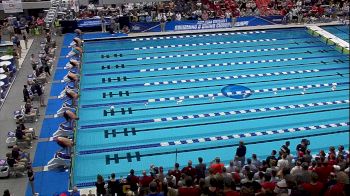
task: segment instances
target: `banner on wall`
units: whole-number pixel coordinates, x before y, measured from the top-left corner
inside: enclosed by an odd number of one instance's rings
[[[225,19],[217,19],[202,21],[195,20],[179,21],[171,21],[166,23],[166,31],[177,31],[192,30],[211,29],[215,29],[230,28],[234,25],[235,27],[250,26],[268,25],[281,24],[283,16],[247,16],[245,17],[238,17],[233,25],[231,18]],[[134,22],[129,24],[132,32],[160,32],[160,22]],[[101,27],[101,20],[96,18],[97,19],[89,19],[77,20],[77,28],[82,28]],[[110,18],[106,18],[106,25],[110,25]]]
[[[101,19],[86,19],[82,20],[78,20],[77,22],[77,26],[80,28],[95,27],[101,26]],[[110,20],[109,18],[105,18],[106,22],[106,25],[109,25],[110,24]]]
[[[194,30],[209,29],[213,29],[232,28],[233,25],[236,27],[249,26],[268,25],[281,24],[283,16],[268,16],[264,17],[256,16],[248,16],[246,17],[238,17],[235,23],[233,24],[231,18],[225,19],[218,19],[202,21],[193,20],[183,21],[171,21],[166,23],[166,31],[175,31]],[[160,27],[159,22],[152,22],[148,23],[144,22],[135,22],[131,24],[131,30],[134,32],[160,32]]]
[[[4,11],[4,13],[18,13],[23,12],[22,1],[20,0],[2,0],[2,4]]]

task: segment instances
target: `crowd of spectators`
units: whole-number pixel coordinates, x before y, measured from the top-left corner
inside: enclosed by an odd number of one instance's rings
[[[37,121],[39,115],[39,107],[45,107],[44,99],[45,87],[50,78],[50,73],[55,53],[55,41],[51,38],[52,34],[49,29],[43,29],[44,39],[40,42],[41,50],[38,51],[38,54],[31,54],[30,61],[33,71],[27,76],[27,80],[23,87],[23,105],[20,106],[18,110],[14,112],[14,117],[16,124],[16,129],[9,132],[6,141],[9,148],[12,148],[10,152],[6,153],[6,160],[5,164],[0,165],[3,173],[8,166],[8,177],[14,177],[27,175],[31,186],[33,195],[37,195],[34,190],[34,173],[32,169],[30,155],[27,151],[38,138],[33,128],[30,128],[31,124]],[[20,55],[21,46],[19,42],[21,36],[24,40],[26,50],[27,48],[26,39],[31,36],[30,29],[27,24],[31,22],[21,18],[19,21],[12,18],[5,23],[6,27],[11,29],[10,32],[11,41],[13,42],[14,51],[14,55]]]
[[[340,0],[333,1],[317,0],[284,0],[282,1],[270,0],[197,0],[171,0],[171,1],[132,3],[122,4],[121,6],[111,5],[99,7],[91,3],[87,6],[81,6],[80,9],[71,9],[73,14],[67,14],[63,17],[70,19],[78,18],[83,19],[99,16],[129,16],[131,22],[160,22],[161,20],[170,21],[193,20],[203,20],[223,18],[235,18],[241,16],[255,16],[278,15],[286,16],[286,22],[311,22],[321,18],[326,19],[348,19],[349,9],[349,5],[348,1]]]
[[[134,170],[130,170],[129,175],[124,179],[117,179],[115,172],[109,176],[109,180],[105,181],[101,175],[97,175],[96,188],[97,195],[116,195],[163,196],[254,196],[258,195],[277,196],[289,195],[292,196],[345,196],[350,194],[349,175],[349,154],[342,145],[337,148],[330,146],[328,152],[321,150],[317,155],[312,155],[309,147],[309,141],[304,139],[295,148],[296,156],[291,155],[292,150],[288,140],[278,151],[272,150],[271,155],[262,160],[258,159],[256,154],[252,154],[251,158],[246,158],[246,145],[241,141],[236,151],[235,157],[229,164],[225,166],[218,157],[208,165],[205,164],[203,158],[199,157],[196,165],[190,159],[185,167],[180,168],[179,163],[175,163],[174,168],[168,171],[164,171],[162,166],[151,165],[149,171],[144,170],[141,176],[137,176]]]

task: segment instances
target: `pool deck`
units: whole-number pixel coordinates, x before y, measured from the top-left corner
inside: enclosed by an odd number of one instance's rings
[[[59,172],[49,172],[43,171],[44,167],[53,154],[59,148],[52,141],[48,141],[52,134],[57,128],[57,126],[61,119],[53,118],[45,118],[46,115],[55,113],[62,103],[53,97],[49,97],[59,92],[64,84],[56,82],[61,80],[66,71],[63,68],[67,61],[63,56],[68,52],[67,47],[74,35],[68,34],[63,37],[56,37],[57,49],[56,53],[57,57],[62,56],[55,61],[55,63],[52,80],[55,80],[50,84],[46,85],[45,93],[46,97],[47,108],[40,108],[41,115],[38,122],[29,125],[27,126],[34,127],[40,137],[39,142],[34,142],[33,148],[29,150],[34,160],[33,166],[36,170],[35,178],[36,177],[35,185],[37,189],[36,192],[40,192],[40,195],[52,195],[52,193],[63,191],[69,187],[69,174],[67,171]],[[2,127],[2,131],[0,132],[1,138],[6,138],[7,131],[15,129],[12,113],[15,110],[23,103],[22,98],[22,91],[23,85],[26,81],[26,75],[31,72],[31,68],[28,54],[23,60],[22,68],[19,72],[6,101],[5,102],[0,114],[0,120]],[[278,29],[287,28],[303,28],[311,25],[320,26],[339,25],[344,23],[336,22],[329,23],[307,24],[273,25],[245,27],[238,27],[230,29],[215,29],[188,31],[170,32],[157,32],[137,33],[126,35],[119,35],[112,37],[107,33],[87,33],[87,35],[95,40],[108,39],[119,37],[133,38],[151,36],[159,36],[187,34],[194,34],[214,32],[226,32],[248,30]],[[8,189],[15,195],[31,195],[27,186],[27,178],[26,176],[18,178],[1,179],[0,191]],[[40,48],[40,38],[35,38],[32,45],[27,53],[37,53]],[[5,142],[0,142],[1,155],[2,159],[7,151]]]

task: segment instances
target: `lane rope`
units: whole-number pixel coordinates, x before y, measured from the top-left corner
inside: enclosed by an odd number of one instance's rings
[[[182,120],[189,119],[197,119],[202,118],[222,116],[226,116],[240,114],[251,113],[271,111],[277,111],[289,109],[300,108],[306,108],[318,106],[325,106],[332,105],[345,104],[349,103],[349,100],[339,100],[335,101],[332,101],[322,102],[303,104],[298,104],[282,106],[270,107],[265,108],[251,109],[232,111],[228,111],[208,113],[188,115],[185,115],[173,117],[167,117],[150,119],[130,121],[122,122],[118,122],[98,124],[84,125],[79,128],[83,129],[87,129],[91,128],[115,126],[126,125],[137,124],[154,123],[172,121]]]

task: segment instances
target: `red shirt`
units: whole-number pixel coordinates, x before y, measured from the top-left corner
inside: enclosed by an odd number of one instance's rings
[[[323,188],[323,183],[319,182],[315,183],[317,184],[305,183],[302,185],[304,189],[310,193],[311,195],[312,196],[319,196],[321,191]]]
[[[325,194],[325,196],[341,196],[345,195],[344,190],[345,189],[344,184],[340,183],[338,183],[334,185],[329,188]]]
[[[272,191],[274,190],[276,185],[275,182],[265,182],[261,183],[261,185],[265,190],[269,190],[268,189]]]
[[[191,166],[186,166],[188,167],[184,167],[181,172],[192,177],[192,179],[195,177],[196,173],[196,169]]]
[[[171,175],[175,176],[176,180],[176,183],[180,180],[181,174],[182,173],[178,170],[173,170],[171,173]]]
[[[140,176],[139,182],[142,186],[143,187],[148,187],[149,185],[153,180],[154,179],[150,176],[142,176],[141,178]]]
[[[222,169],[224,166],[224,164],[220,163],[215,163],[211,165],[211,167],[214,171],[213,174],[220,173],[221,174],[222,173]]]
[[[240,193],[237,192],[232,190],[231,191],[225,192],[225,196],[240,196]]]
[[[330,166],[326,166],[328,167],[321,166],[323,167],[316,167],[314,171],[316,172],[319,178],[319,181],[323,183],[326,183],[328,178],[328,177],[332,171],[332,167]]]
[[[178,196],[199,196],[200,194],[200,192],[198,188],[192,187],[182,187],[178,189]]]

